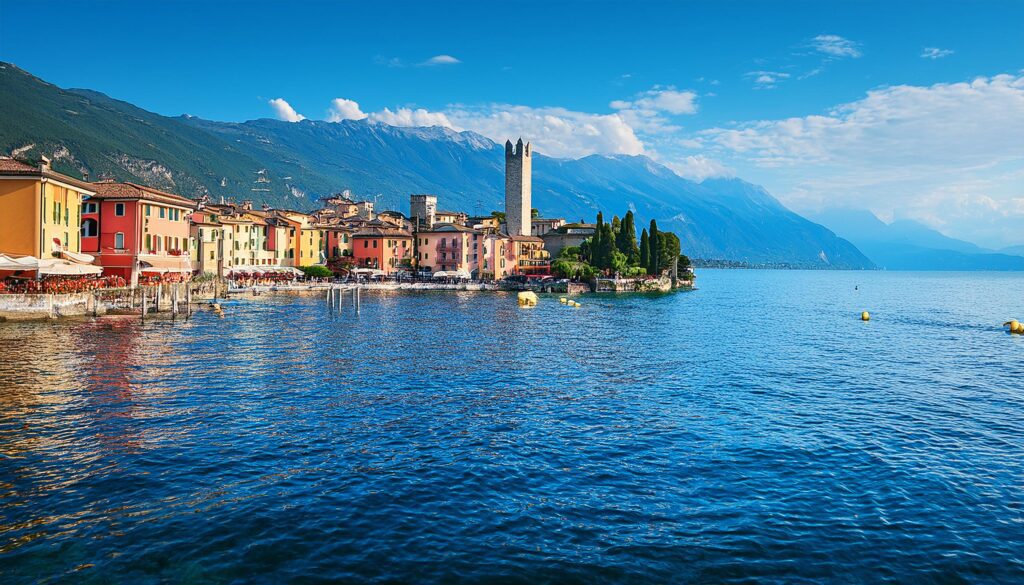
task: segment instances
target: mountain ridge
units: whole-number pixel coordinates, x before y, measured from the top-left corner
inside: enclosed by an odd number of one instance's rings
[[[815,220],[831,229],[840,236],[852,242],[879,267],[894,270],[1024,270],[1024,257],[1010,253],[985,249],[969,242],[950,237],[913,220],[898,220],[887,224],[869,211],[856,209],[827,209],[812,215]]]
[[[483,215],[504,205],[504,147],[478,133],[439,127],[398,127],[365,120],[285,122],[266,118],[241,122],[219,122],[186,115],[166,117],[89,89],[64,90],[8,64],[0,64],[0,119],[16,123],[0,123],[0,151],[51,156],[57,169],[74,175],[137,181],[186,195],[249,199],[275,206],[312,210],[317,198],[346,189],[377,202],[380,208],[407,210],[409,193],[437,193],[440,206]],[[578,159],[551,158],[537,152],[533,167],[534,205],[547,215],[591,221],[598,211],[620,215],[630,208],[644,224],[652,218],[679,235],[685,252],[694,258],[721,259],[752,264],[770,263],[813,268],[872,268],[872,263],[854,245],[786,208],[764,189],[738,179],[709,179],[701,183],[688,180],[646,156],[594,155]],[[268,191],[252,191],[255,174],[262,168],[271,180]]]

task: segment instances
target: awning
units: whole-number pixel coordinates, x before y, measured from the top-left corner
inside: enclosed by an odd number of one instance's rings
[[[75,262],[82,264],[92,264],[95,259],[92,255],[81,253],[77,253],[64,250],[62,253],[66,259]]]
[[[38,266],[39,260],[33,256],[16,257],[11,257],[0,253],[0,270],[7,270],[14,271],[27,270],[34,271]]]
[[[462,270],[457,270],[455,271],[440,271],[433,273],[433,278],[451,278],[470,279],[471,275],[468,271]]]
[[[102,267],[75,263],[60,259],[40,259],[38,271],[40,275],[56,275],[71,276],[98,275],[102,273]]]
[[[148,255],[143,258],[140,255],[140,271],[152,273],[185,272],[192,272],[191,262],[189,256],[160,256]]]

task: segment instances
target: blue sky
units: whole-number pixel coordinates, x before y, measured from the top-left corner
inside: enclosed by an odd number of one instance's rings
[[[692,178],[731,174],[762,184],[798,212],[838,206],[870,208],[885,219],[907,217],[992,247],[1021,243],[1019,226],[1024,218],[1024,54],[1020,31],[1024,10],[1022,2],[805,2],[547,3],[526,1],[431,3],[227,2],[51,2],[46,7],[0,0],[0,57],[62,87],[88,87],[166,115],[190,114],[221,121],[299,115],[312,119],[363,117],[395,124],[443,124],[492,136],[523,133],[543,152],[571,158],[591,154],[645,154]],[[41,22],[56,41],[39,44]]]

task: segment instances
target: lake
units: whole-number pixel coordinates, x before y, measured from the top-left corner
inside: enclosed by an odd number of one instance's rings
[[[0,323],[0,581],[169,583],[369,581],[643,582],[647,581],[1024,581],[1024,336],[1009,336],[999,324],[1024,314],[1024,274],[701,270],[697,291],[656,296],[584,296],[578,309],[545,295],[536,309],[519,309],[513,295],[490,293],[364,293],[358,316],[348,304],[333,313],[322,298],[279,296],[226,302],[223,320],[204,310],[186,322],[117,317],[49,323]]]

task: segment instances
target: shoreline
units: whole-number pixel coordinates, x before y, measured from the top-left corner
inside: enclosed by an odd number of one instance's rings
[[[230,288],[224,291],[183,292],[188,286],[179,284],[179,290],[117,289],[65,294],[40,294],[0,295],[0,322],[49,321],[96,318],[102,316],[114,316],[124,318],[188,319],[192,313],[223,299],[241,298],[256,299],[262,296],[322,296],[326,298],[365,291],[402,292],[466,292],[483,293],[504,292],[511,293],[529,290],[542,294],[573,296],[588,295],[659,294],[697,290],[691,283],[667,288],[661,286],[649,288],[592,290],[589,283],[570,283],[557,289],[538,290],[532,286],[511,287],[488,283],[378,282],[356,284],[314,283],[299,285],[257,285],[241,288]],[[146,297],[148,303],[142,303],[142,297]]]

